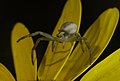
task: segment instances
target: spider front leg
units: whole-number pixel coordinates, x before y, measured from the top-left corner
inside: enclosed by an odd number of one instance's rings
[[[40,42],[41,41],[51,41],[51,39],[44,37],[40,37],[42,38],[38,38],[33,47],[31,51],[31,57],[33,66],[35,61],[35,60],[33,56],[33,53],[36,48]]]
[[[21,41],[23,39],[34,36],[39,35],[40,35],[52,40],[55,40],[55,36],[54,38],[53,36],[43,32],[39,31],[32,33],[24,36],[17,40],[17,42]]]
[[[39,31],[36,32],[31,34],[29,34],[24,36],[17,40],[17,42],[18,42],[26,38],[38,35],[39,34],[43,36],[45,36],[40,38],[36,41],[36,42],[32,49],[31,54],[32,64],[34,65],[33,52],[41,40],[50,41],[55,41],[55,37],[52,36],[46,33]]]
[[[55,42],[57,41],[52,41],[52,52],[54,52],[54,49],[57,43]]]

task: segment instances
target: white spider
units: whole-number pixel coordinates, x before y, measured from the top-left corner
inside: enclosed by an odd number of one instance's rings
[[[87,39],[85,37],[81,37],[80,33],[76,33],[77,29],[77,25],[73,22],[67,22],[65,23],[64,23],[58,31],[60,32],[55,36],[57,37],[54,37],[51,35],[50,34],[39,31],[26,35],[17,40],[17,42],[18,42],[23,39],[29,37],[35,36],[39,34],[43,36],[43,37],[37,39],[37,40],[33,48],[32,47],[31,59],[32,57],[32,62],[34,65],[33,56],[33,52],[37,46],[40,41],[42,40],[49,41],[53,41],[52,44],[52,51],[54,51],[55,43],[56,42],[63,43],[63,49],[64,47],[65,42],[69,42],[74,43],[72,42],[77,41],[81,44],[81,48],[84,53],[83,44],[82,39],[84,41],[90,53],[90,57],[91,59],[92,51],[92,50],[88,42],[87,43]]]

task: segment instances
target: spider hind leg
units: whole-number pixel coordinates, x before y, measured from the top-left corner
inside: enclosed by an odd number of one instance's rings
[[[90,65],[92,62],[92,49],[89,43],[85,37],[82,37],[82,41],[83,39],[89,51],[90,55],[89,60],[90,58]]]

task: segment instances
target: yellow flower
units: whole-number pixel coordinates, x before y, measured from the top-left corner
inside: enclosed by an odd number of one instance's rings
[[[35,61],[33,66],[31,59],[31,49],[34,45],[31,37],[23,40],[18,43],[16,41],[21,37],[30,33],[28,31],[27,29],[23,24],[19,23],[17,23],[12,31],[11,45],[12,47],[14,63],[16,73],[16,77],[17,81],[36,81],[37,79],[43,81],[50,81],[54,80],[59,81],[67,81],[74,80],[84,72],[87,68],[91,66],[102,53],[108,44],[116,28],[116,26],[118,22],[119,16],[119,12],[117,8],[110,8],[102,13],[98,18],[89,28],[84,35],[87,39],[90,44],[93,54],[92,52],[91,62],[90,60],[90,56],[89,51],[85,45],[86,44],[83,44],[84,48],[84,53],[81,49],[81,47],[79,43],[74,49],[74,46],[75,42],[71,47],[71,43],[66,43],[64,49],[63,48],[61,43],[57,43],[56,47],[55,48],[55,52],[52,52],[52,42],[49,42],[47,49],[40,65],[37,71],[37,61],[35,51],[34,53],[34,57]],[[119,70],[120,64],[120,49],[118,49],[118,50],[109,56],[104,60],[91,69],[81,80],[82,81],[116,81],[120,80],[120,68]],[[55,36],[58,32],[58,30],[64,22],[71,22],[71,21],[76,23],[78,27],[78,29],[80,28],[81,16],[82,8],[80,0],[67,0],[67,2],[65,6],[61,16],[54,30],[52,35]],[[12,75],[7,69],[4,65],[0,64],[0,81],[15,81],[14,77]]]
[[[14,64],[15,68],[17,81],[24,81],[37,80],[37,64],[36,60],[34,65],[31,64],[31,58],[30,54],[31,52],[27,50],[31,50],[31,49],[33,46],[34,45],[32,40],[31,38],[22,42],[22,41],[19,43],[16,42],[17,39],[23,35],[27,34],[29,33],[25,26],[19,23],[18,24],[17,23],[12,31],[12,36],[11,40],[13,53]],[[15,81],[14,77],[12,75],[3,64],[0,64],[0,81]],[[36,55],[35,53],[34,55]]]

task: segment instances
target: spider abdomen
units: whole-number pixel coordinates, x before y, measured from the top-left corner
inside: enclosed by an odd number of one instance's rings
[[[61,31],[65,32],[69,34],[74,34],[77,30],[77,25],[73,22],[67,22],[65,23],[61,26],[60,32]]]

